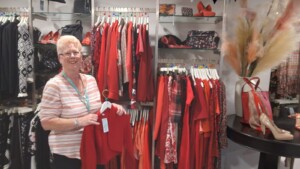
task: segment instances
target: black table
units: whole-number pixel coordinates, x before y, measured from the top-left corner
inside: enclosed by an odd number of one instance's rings
[[[300,132],[294,128],[295,121],[294,119],[286,118],[274,119],[275,124],[279,127],[283,129],[289,130],[294,135],[294,139],[289,141],[283,141],[275,140],[272,133],[268,132],[264,135],[259,131],[252,129],[250,126],[240,123],[241,117],[234,115],[228,115],[227,133],[227,137],[233,141],[239,144],[256,150],[260,152],[259,166],[258,169],[278,169],[278,157],[281,156],[293,158],[300,158]]]

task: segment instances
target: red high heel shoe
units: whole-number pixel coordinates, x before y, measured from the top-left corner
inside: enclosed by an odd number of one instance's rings
[[[59,37],[59,30],[57,30],[53,35],[51,39],[49,39],[48,43],[55,44],[56,44]]]
[[[87,32],[83,40],[82,41],[82,45],[89,46],[91,42],[91,32]]]
[[[51,30],[48,34],[44,35],[40,41],[41,44],[47,44],[50,39],[52,38],[53,34],[53,33]]]

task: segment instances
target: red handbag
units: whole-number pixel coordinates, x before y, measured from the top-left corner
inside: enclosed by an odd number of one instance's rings
[[[257,77],[253,77],[249,79],[247,78],[242,78],[245,82],[244,86],[243,84],[241,95],[242,99],[242,104],[243,114],[241,122],[245,124],[249,124],[253,129],[260,130],[260,123],[259,118],[261,114],[261,113],[265,113],[269,118],[271,121],[273,118],[271,105],[269,99],[269,92],[267,91],[263,91],[258,87],[261,80]],[[244,91],[244,87],[247,85],[249,86],[251,90],[249,91]]]

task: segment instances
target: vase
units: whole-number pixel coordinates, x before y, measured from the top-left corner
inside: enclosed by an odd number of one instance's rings
[[[242,79],[246,78],[250,79],[252,77],[240,77],[237,81],[235,87],[235,107],[236,115],[240,117],[244,116],[243,115],[242,100],[241,96],[242,90],[245,92],[247,92],[251,90],[250,86],[249,85],[245,85],[247,83]],[[251,81],[255,86],[258,81],[256,80],[255,80],[251,80]],[[243,87],[244,86],[244,89]]]

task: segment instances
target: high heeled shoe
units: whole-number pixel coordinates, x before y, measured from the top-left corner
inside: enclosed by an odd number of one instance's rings
[[[271,121],[267,115],[263,113],[260,116],[261,129],[264,135],[266,131],[266,127],[271,131],[273,135],[276,140],[293,140],[294,136],[290,133],[286,132],[279,132],[277,128],[278,128],[273,121],[271,123]]]
[[[60,35],[59,36],[59,31],[58,29],[48,41],[48,43],[55,44],[56,44],[58,39]]]
[[[300,113],[295,113],[292,115],[287,116],[290,118],[294,118],[296,120],[295,124],[295,128],[298,130],[300,130]]]

